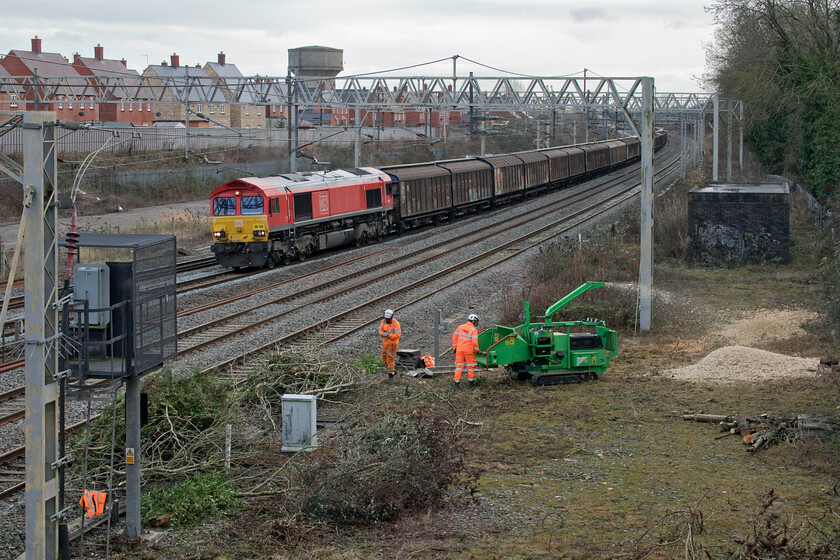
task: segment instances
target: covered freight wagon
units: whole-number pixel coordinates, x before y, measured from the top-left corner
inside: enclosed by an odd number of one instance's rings
[[[430,218],[437,214],[447,213],[452,205],[450,171],[431,163],[386,167],[381,169],[392,178],[392,191],[397,199],[401,218],[405,223],[413,220],[415,224],[419,223],[419,218]]]
[[[547,185],[549,181],[548,176],[548,159],[546,155],[538,151],[532,151],[521,152],[513,154],[523,162],[525,179],[525,188],[528,189],[535,187]]]
[[[489,205],[493,195],[493,169],[487,162],[471,158],[438,162],[437,165],[451,173],[452,200],[455,207],[465,207]]]
[[[497,199],[504,198],[521,193],[525,190],[524,163],[520,158],[512,155],[501,155],[497,156],[489,156],[477,158],[488,163],[493,167],[494,177],[494,197]]]
[[[609,148],[606,144],[600,143],[593,143],[580,146],[580,148],[585,153],[586,173],[592,175],[593,173],[607,169],[610,165],[610,155]]]

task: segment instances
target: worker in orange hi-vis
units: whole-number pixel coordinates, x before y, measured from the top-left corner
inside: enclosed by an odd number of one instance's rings
[[[381,358],[385,365],[388,372],[388,379],[390,383],[395,375],[395,359],[397,355],[398,343],[401,336],[401,330],[400,323],[394,317],[394,310],[387,309],[379,326],[378,333],[382,340]]]
[[[466,365],[468,381],[472,388],[475,379],[475,368],[477,364],[475,356],[475,352],[479,350],[478,341],[478,330],[477,332],[478,317],[474,314],[470,314],[467,322],[459,326],[453,334],[452,341],[455,358],[454,382],[456,387],[460,386],[463,369]]]

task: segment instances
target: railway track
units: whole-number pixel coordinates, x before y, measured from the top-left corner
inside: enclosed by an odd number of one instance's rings
[[[495,246],[458,263],[416,281],[398,287],[384,294],[352,308],[232,357],[219,364],[206,368],[204,372],[222,371],[235,382],[261,369],[264,365],[262,356],[282,346],[287,349],[309,349],[335,342],[377,322],[381,319],[381,307],[386,304],[393,309],[400,309],[417,303],[515,257],[560,235],[585,224],[637,196],[640,186],[636,184],[597,202],[500,245]],[[675,159],[658,172],[660,176],[674,169],[679,163]]]
[[[176,271],[180,273],[203,269],[216,265],[215,257],[202,257],[202,258],[185,261],[176,264]],[[24,308],[24,295],[10,297],[8,308],[9,311],[16,311]],[[25,287],[23,282],[16,282],[13,286],[19,289]],[[219,272],[219,275],[224,274]]]
[[[380,319],[382,304],[387,300],[389,307],[400,309],[419,302],[562,234],[587,223],[638,195],[639,183],[634,183],[601,200],[521,235],[506,243],[492,247],[456,264],[399,287],[359,305],[295,331],[209,367],[204,371],[222,371],[225,375],[238,379],[262,368],[265,354],[281,345],[292,349],[318,347],[334,342],[374,323]],[[182,338],[186,346],[179,354],[185,354],[259,327],[291,313],[300,308],[281,312],[256,322],[232,321],[266,305],[262,304],[179,333],[179,346]],[[416,261],[405,264],[369,267],[366,271],[350,273],[338,280],[333,280],[277,298],[270,303],[283,303],[322,291],[329,286],[337,289],[320,295],[316,301],[333,299],[396,274],[395,270],[404,270],[419,266]],[[562,200],[546,204],[493,226],[509,230],[514,222],[521,225],[557,211],[559,206],[566,206],[610,189],[628,179],[622,174],[618,178],[608,179],[600,185]],[[475,234],[469,234],[457,240],[440,242],[408,254],[401,262],[426,252],[421,262],[428,263],[450,252],[453,244],[470,245]],[[14,476],[16,461],[22,462],[23,448],[18,448],[0,456],[0,482]],[[217,307],[267,290],[266,286],[257,290],[180,312],[179,317]],[[298,276],[302,278],[360,261],[390,250],[379,251]],[[22,396],[22,387],[0,396],[0,409],[5,409],[4,403],[11,403]],[[656,172],[658,177],[667,174],[678,165],[678,159],[673,159]],[[20,486],[0,490],[0,499],[18,490]],[[663,159],[674,156],[674,151],[663,154]],[[480,231],[480,236],[487,237],[489,229]],[[273,287],[288,283],[287,279],[277,283]],[[8,414],[20,414],[15,409]],[[19,389],[21,393],[10,395]],[[377,276],[374,269],[381,271]]]

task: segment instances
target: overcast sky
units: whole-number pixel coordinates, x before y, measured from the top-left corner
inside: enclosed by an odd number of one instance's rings
[[[289,48],[318,45],[344,49],[344,75],[401,67],[458,55],[501,69],[528,75],[556,76],[580,73],[585,69],[604,76],[654,76],[658,92],[702,91],[697,79],[704,71],[704,44],[712,39],[711,17],[702,8],[711,0],[601,0],[579,1],[549,0],[219,0],[116,0],[104,1],[0,0],[0,54],[13,49],[29,50],[32,36],[41,37],[43,52],[58,52],[70,59],[75,51],[92,58],[95,44],[102,44],[106,58],[127,59],[128,66],[141,72],[149,64],[159,64],[177,52],[183,65],[215,61],[220,50],[246,75],[286,76]],[[403,71],[398,74],[452,75],[452,60],[432,66]],[[503,75],[459,60],[457,74]]]

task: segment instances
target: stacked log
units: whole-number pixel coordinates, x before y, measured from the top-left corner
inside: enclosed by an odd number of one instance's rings
[[[827,435],[831,432],[837,431],[838,426],[834,423],[825,419],[803,415],[798,415],[794,417],[774,417],[767,414],[762,414],[756,418],[700,413],[683,413],[683,419],[698,422],[717,423],[721,432],[726,432],[726,435],[739,435],[750,453],[766,448],[773,443],[792,443],[802,436]]]

